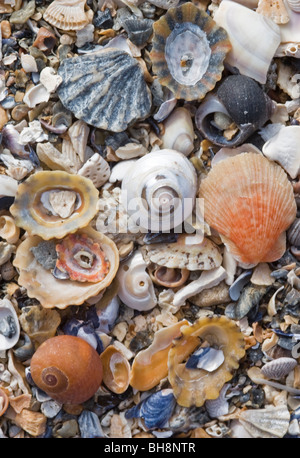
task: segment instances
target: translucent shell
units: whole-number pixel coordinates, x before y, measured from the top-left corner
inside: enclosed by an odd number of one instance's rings
[[[220,233],[223,241],[233,256],[245,264],[256,264],[260,262],[271,262],[280,258],[285,250],[285,230],[289,227],[296,217],[296,205],[293,193],[293,189],[283,169],[275,163],[271,162],[260,154],[250,153],[243,153],[234,157],[226,159],[215,165],[200,185],[199,197],[204,198],[204,209],[205,219],[209,225]]]
[[[168,87],[177,99],[193,100],[202,99],[206,93],[213,89],[220,79],[224,68],[223,64],[226,54],[230,51],[231,47],[226,31],[216,25],[209,15],[192,3],[188,2],[178,7],[172,8],[153,25],[154,33],[152,44],[151,58],[153,71],[158,77],[161,84]]]
[[[208,317],[202,317],[194,324],[190,326],[184,326],[181,328],[182,336],[174,341],[174,346],[170,349],[168,357],[168,377],[178,404],[187,407],[194,405],[201,407],[207,399],[216,399],[219,395],[220,391],[225,383],[233,377],[233,372],[239,367],[239,361],[245,354],[243,335],[234,321],[230,320],[224,316],[214,316]],[[222,350],[224,355],[224,362],[215,370],[211,372],[200,368],[191,368],[187,367],[187,361],[192,354],[200,345],[204,341],[217,350]]]
[[[103,381],[106,386],[114,393],[119,394],[125,392],[129,385],[130,371],[130,366],[128,361],[122,353],[116,348],[112,345],[110,345],[100,354],[100,358],[103,366]]]
[[[53,238],[63,238],[66,234],[75,232],[79,228],[87,226],[97,212],[98,191],[90,180],[84,177],[71,174],[61,171],[39,171],[30,176],[27,180],[20,184],[18,188],[14,203],[10,208],[10,212],[14,216],[17,226],[21,227],[27,231],[30,235],[38,235],[45,240]]]
[[[78,404],[90,399],[100,386],[102,379],[102,364],[99,356],[95,349],[84,340],[78,337],[66,335],[62,335],[53,337],[42,343],[32,357],[30,367],[32,379],[36,385],[54,399],[64,404]]]
[[[140,391],[147,391],[154,387],[164,378],[168,376],[168,354],[174,339],[178,338],[181,334],[181,330],[182,326],[189,324],[185,319],[175,324],[162,329],[156,332],[152,343],[148,348],[139,352],[136,356],[133,362],[130,380],[130,385],[134,388]]]
[[[89,23],[89,19],[84,10],[86,0],[55,0],[50,3],[43,16],[44,20],[53,26],[58,28],[62,30],[79,30]]]
[[[28,237],[18,246],[15,259],[13,263],[19,270],[19,275],[18,282],[20,286],[24,286],[27,290],[27,296],[38,299],[43,307],[47,308],[51,308],[55,307],[63,309],[70,305],[79,305],[89,298],[97,295],[104,289],[110,285],[116,274],[119,266],[119,255],[117,247],[111,239],[89,227],[78,230],[78,234],[86,234],[88,238],[94,240],[103,250],[109,262],[110,267],[109,271],[103,280],[93,283],[88,281],[82,282],[68,279],[60,280],[54,277],[50,270],[45,269],[36,259],[33,254],[31,248],[36,247],[43,240],[37,236]]]

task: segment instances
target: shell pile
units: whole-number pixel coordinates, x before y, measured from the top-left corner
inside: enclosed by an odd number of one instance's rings
[[[168,453],[173,439],[181,446],[188,439],[191,452],[195,438],[300,438],[300,29],[300,0],[52,0],[6,0],[0,2],[0,434],[0,438],[100,438],[111,445],[110,439],[144,438],[168,441]]]

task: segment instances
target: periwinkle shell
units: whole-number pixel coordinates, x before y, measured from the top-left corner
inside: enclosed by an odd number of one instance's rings
[[[99,128],[116,132],[120,132],[126,130],[128,126],[141,119],[145,119],[149,115],[151,107],[151,93],[144,79],[142,70],[138,62],[126,52],[113,48],[107,48],[100,51],[64,60],[59,68],[58,74],[64,79],[57,92],[62,103],[68,109],[79,119],[83,120],[87,123]]]

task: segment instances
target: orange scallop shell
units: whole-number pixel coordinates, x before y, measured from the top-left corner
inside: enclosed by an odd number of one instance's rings
[[[99,387],[102,381],[102,365],[100,357],[94,348],[84,340],[78,337],[67,335],[62,335],[53,337],[42,343],[32,357],[30,367],[31,371],[31,375],[35,384],[55,400],[64,404],[79,404],[84,402],[92,397]]]
[[[286,249],[285,230],[289,227],[296,217],[296,205],[293,193],[293,189],[283,169],[277,164],[269,160],[260,154],[252,153],[242,153],[224,160],[214,165],[200,186],[199,197],[204,199],[204,217],[208,224],[219,232],[223,241],[233,256],[243,263],[248,264],[256,264],[260,262],[271,262],[280,258]]]

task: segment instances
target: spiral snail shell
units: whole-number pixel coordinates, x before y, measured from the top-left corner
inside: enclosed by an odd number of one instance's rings
[[[84,340],[78,337],[67,335],[61,335],[53,337],[42,343],[32,357],[30,367],[32,379],[37,386],[44,391],[55,400],[64,404],[80,404],[91,398],[100,386],[102,379],[102,364],[99,356],[95,349]]]

